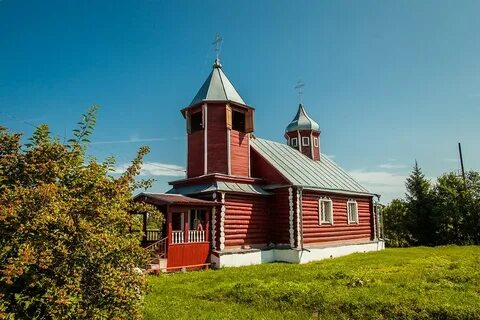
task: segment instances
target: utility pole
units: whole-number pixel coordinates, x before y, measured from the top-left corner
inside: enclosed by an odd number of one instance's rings
[[[461,145],[460,141],[458,144],[459,154],[461,166],[461,170],[464,183],[465,183],[466,179],[465,175],[463,159]]]

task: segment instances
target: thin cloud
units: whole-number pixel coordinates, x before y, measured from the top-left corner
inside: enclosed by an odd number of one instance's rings
[[[115,140],[99,141],[95,141],[91,143],[91,145],[110,144],[114,144],[135,143],[152,142],[159,141],[178,140],[185,139],[182,137],[175,137],[171,138],[132,138],[125,140]]]
[[[386,164],[381,164],[377,167],[384,169],[402,169],[408,167],[405,165],[401,164],[385,163]]]
[[[142,164],[140,175],[145,176],[173,176],[177,177],[181,176],[185,176],[185,169],[181,166],[156,162],[146,162]],[[131,163],[125,163],[116,167],[113,173],[120,174],[124,173]]]
[[[335,155],[331,155],[325,154],[323,155],[328,158],[333,160],[334,159],[337,157]]]
[[[371,192],[382,195],[382,202],[388,202],[395,198],[403,198],[405,191],[405,185],[406,175],[398,174],[393,173],[385,171],[376,171],[358,170],[349,171],[350,175]]]
[[[456,163],[460,161],[458,158],[446,158],[442,159],[443,162]]]

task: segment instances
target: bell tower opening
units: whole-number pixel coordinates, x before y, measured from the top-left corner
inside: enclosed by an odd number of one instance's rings
[[[199,131],[203,129],[203,116],[202,111],[198,111],[190,115],[189,119],[190,123],[189,125],[191,133]]]
[[[237,111],[234,110],[232,113],[232,129],[241,132],[245,132],[245,114],[241,112]]]

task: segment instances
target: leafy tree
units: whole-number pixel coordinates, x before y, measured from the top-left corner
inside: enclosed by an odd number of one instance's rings
[[[154,208],[145,204],[132,203],[132,193],[135,188],[149,186],[149,181],[136,182],[135,177],[139,172],[143,156],[148,152],[148,147],[141,148],[130,166],[122,176],[116,178],[109,175],[114,165],[113,158],[99,164],[95,159],[84,159],[89,137],[95,124],[96,107],[92,107],[83,118],[70,141],[66,145],[52,137],[46,124],[39,126],[26,144],[22,145],[20,134],[8,132],[6,128],[0,127],[0,319],[141,319],[141,307],[146,281],[142,274],[135,271],[137,266],[144,266],[146,255],[139,245],[140,234],[129,230],[139,230],[129,212],[143,210],[152,215],[158,214]]]
[[[435,236],[435,227],[432,222],[433,197],[431,182],[426,178],[415,160],[415,165],[411,174],[406,180],[406,186],[407,192],[406,197],[406,201],[408,208],[408,229],[412,235],[412,244],[423,245],[433,245]]]
[[[411,233],[408,228],[408,207],[404,200],[395,199],[382,210],[384,222],[385,237],[388,239],[387,245],[394,247],[405,247],[409,246],[412,241],[412,237]]]
[[[465,182],[459,175],[454,172],[447,173],[438,178],[438,182],[435,188],[435,199],[434,216],[437,227],[436,232],[437,244],[448,244],[452,243],[461,244],[480,244],[480,173],[472,171],[467,173]]]

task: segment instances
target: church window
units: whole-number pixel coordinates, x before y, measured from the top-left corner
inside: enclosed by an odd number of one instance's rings
[[[356,201],[354,200],[348,200],[347,205],[348,224],[353,224],[357,223],[358,225],[358,205]]]
[[[302,146],[308,146],[310,145],[309,141],[309,137],[302,137]]]
[[[316,137],[314,137],[314,147],[318,147],[318,138]]]
[[[298,147],[298,139],[296,138],[292,138],[291,141],[291,146],[294,147]]]
[[[333,224],[333,207],[332,200],[328,198],[323,198],[319,200],[319,224]]]

